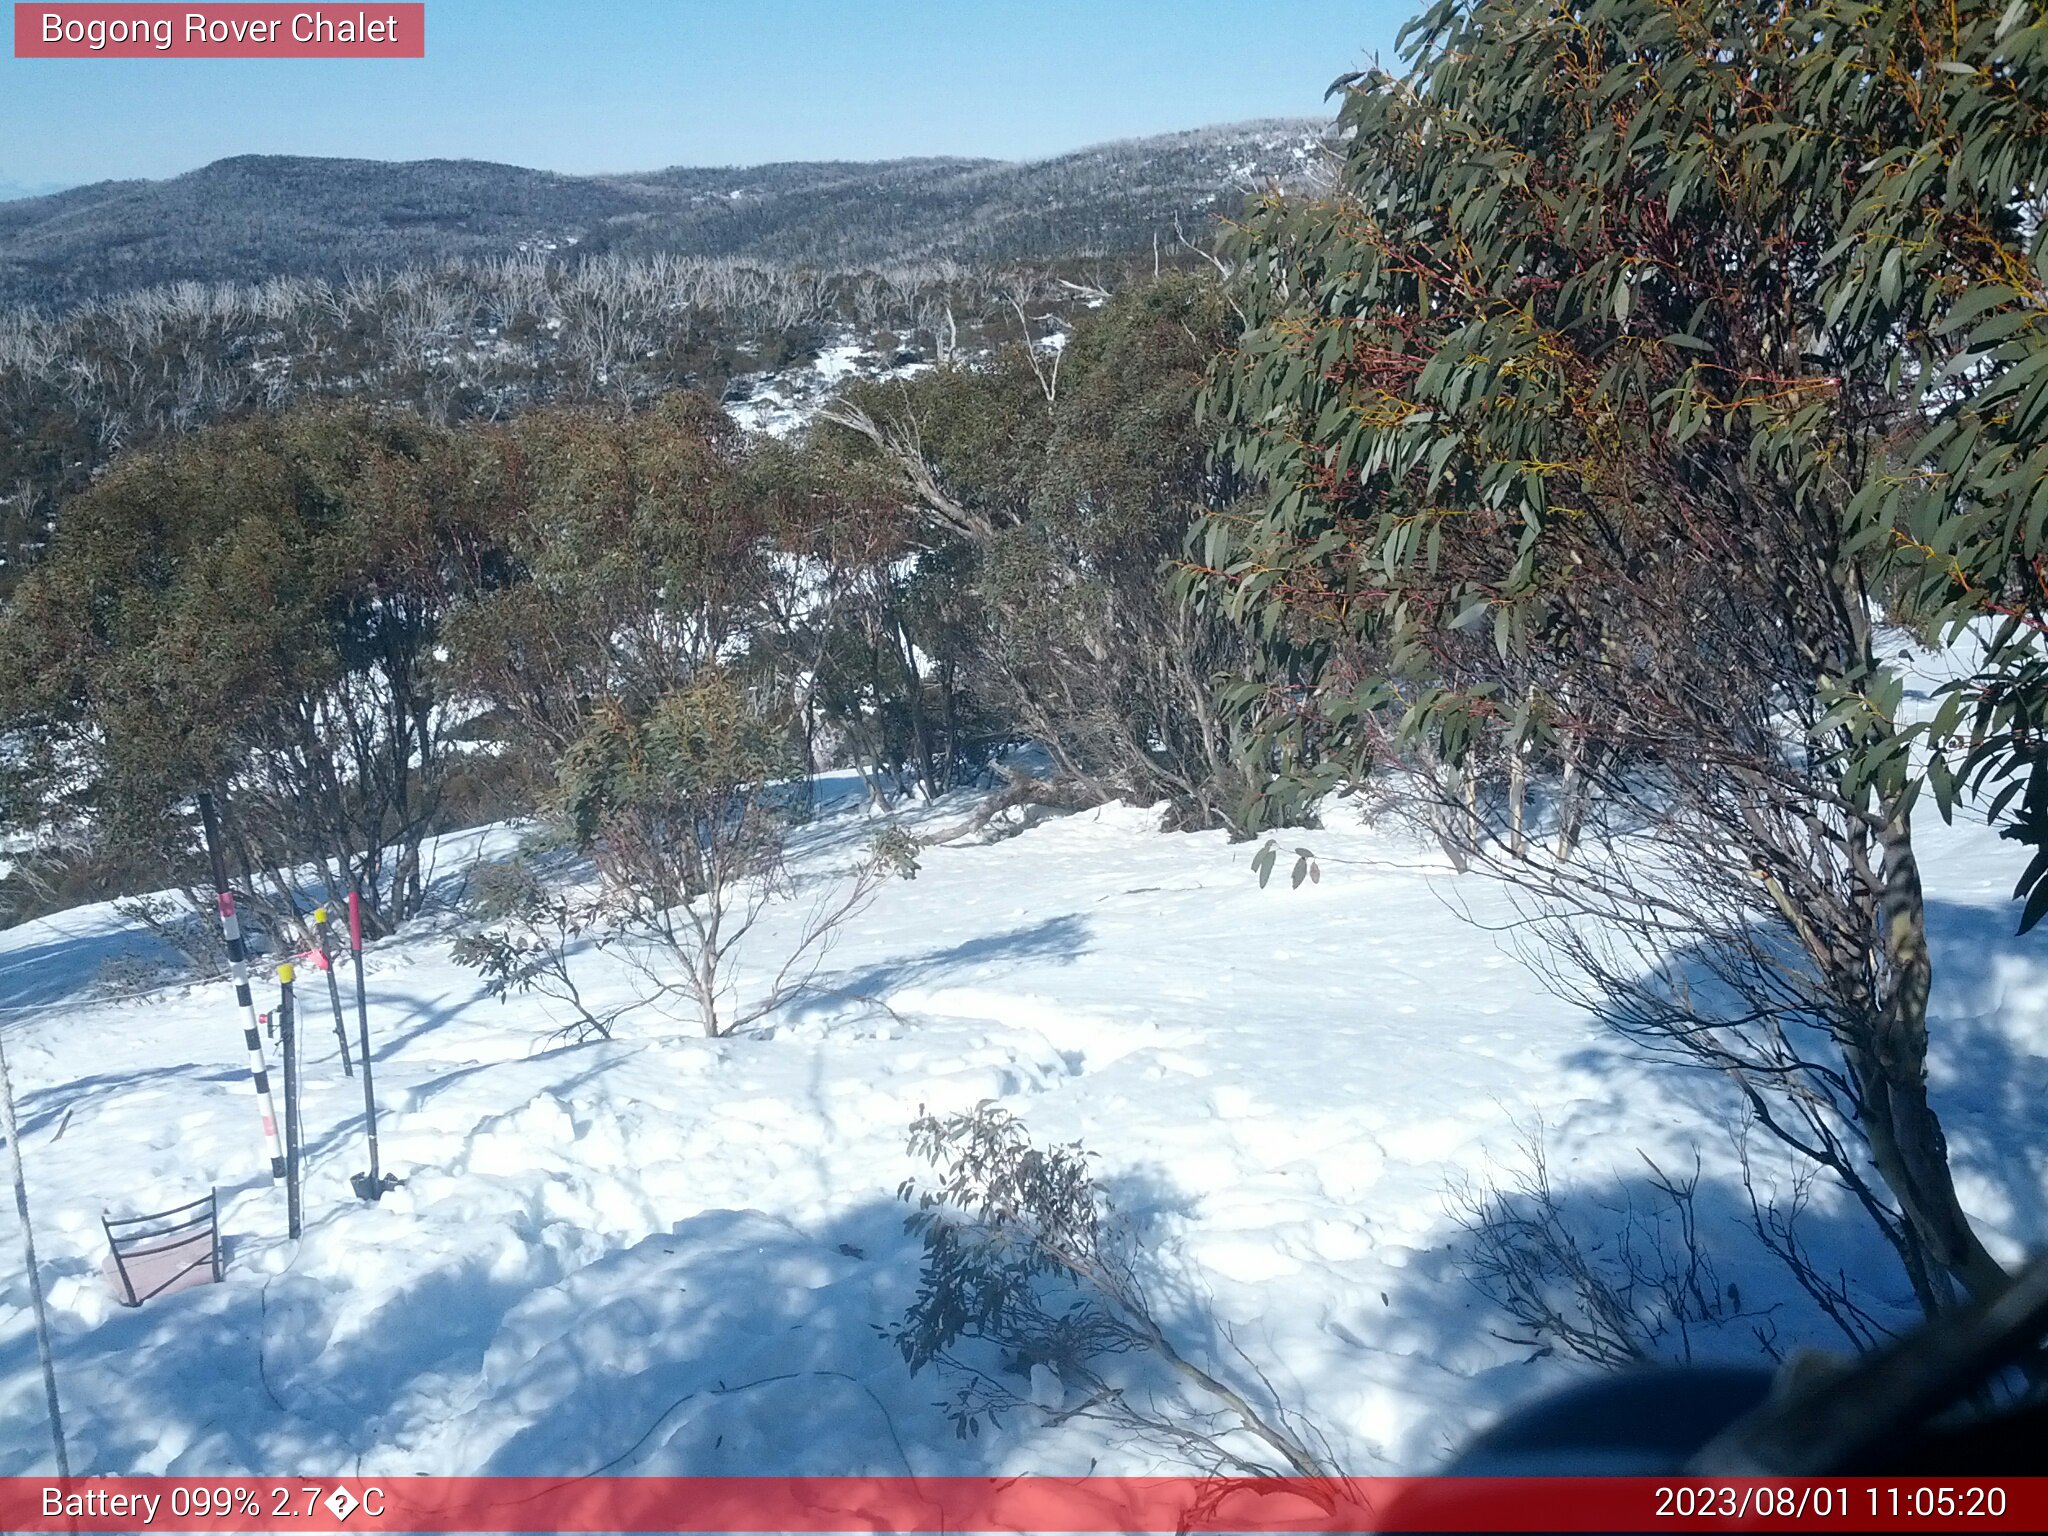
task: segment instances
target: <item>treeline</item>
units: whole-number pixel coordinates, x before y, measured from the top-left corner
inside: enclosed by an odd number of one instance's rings
[[[178,284],[50,314],[17,310],[0,318],[0,597],[35,557],[63,502],[122,453],[165,434],[321,397],[405,405],[439,424],[505,419],[540,404],[605,401],[637,406],[680,386],[717,396],[734,374],[798,362],[835,333],[937,359],[1018,338],[1023,310],[1034,327],[1122,276],[1116,267],[967,268],[942,262],[835,272],[767,263],[662,257],[559,260],[532,257],[415,269],[336,282],[281,278],[253,285]]]
[[[566,795],[635,733],[718,690],[717,729],[752,744],[760,782],[836,764],[858,766],[879,799],[942,791],[974,776],[1006,742],[1042,741],[1068,779],[1060,794],[1170,799],[1187,825],[1224,820],[1237,768],[1208,696],[1209,672],[1238,653],[1227,634],[1170,602],[1160,579],[1197,505],[1224,497],[1193,410],[1206,366],[1228,337],[1231,314],[1214,283],[1177,275],[1130,290],[1083,318],[1063,351],[1007,349],[986,363],[848,391],[831,420],[795,444],[743,438],[714,400],[679,390],[638,411],[620,404],[527,410],[508,422],[449,425],[394,407],[318,404],[169,436],[130,454],[65,505],[52,548],[15,591],[0,627],[0,717],[8,720],[8,811],[15,826],[68,829],[81,857],[136,889],[191,875],[193,794],[218,791],[240,878],[280,922],[293,920],[294,870],[311,865],[333,894],[359,882],[379,926],[401,923],[423,900],[422,844],[435,830],[540,806],[591,828]]]

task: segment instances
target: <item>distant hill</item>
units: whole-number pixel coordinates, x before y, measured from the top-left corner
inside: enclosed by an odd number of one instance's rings
[[[70,184],[63,182],[47,182],[29,183],[0,179],[0,201],[45,196],[64,190]]]
[[[980,262],[1123,253],[1172,237],[1177,222],[1192,234],[1256,187],[1309,175],[1329,124],[1303,119],[1265,121],[1113,143],[1031,163],[939,158],[866,163],[810,162],[598,176],[569,176],[476,160],[389,162],[273,156],[234,157],[167,180],[107,182],[0,203],[0,302],[55,305],[178,280],[253,280],[276,275],[321,276],[531,250],[749,256],[840,267],[933,258]]]

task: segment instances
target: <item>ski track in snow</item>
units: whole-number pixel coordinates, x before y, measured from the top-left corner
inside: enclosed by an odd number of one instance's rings
[[[1702,1217],[1729,1244],[1720,1268],[1754,1300],[1785,1291],[1775,1270],[1742,1257],[1726,1098],[1713,1082],[1647,1064],[1588,1015],[1546,994],[1486,924],[1512,916],[1501,892],[1401,838],[1348,824],[1302,836],[1323,860],[1320,884],[1257,886],[1248,843],[1156,832],[1156,812],[1110,806],[985,845],[933,846],[915,882],[892,883],[828,957],[824,992],[743,1037],[707,1042],[682,1023],[632,1016],[615,1042],[545,1048],[552,1020],[536,1000],[489,1001],[432,930],[374,946],[367,962],[383,1163],[407,1182],[377,1206],[352,1199],[347,1176],[365,1167],[359,1082],[342,1078],[322,983],[302,984],[307,1230],[285,1239],[283,1190],[268,1188],[239,1027],[225,984],[106,1004],[83,997],[104,957],[141,939],[107,906],[77,909],[0,934],[0,1005],[54,1003],[49,1012],[0,1015],[13,1064],[74,1466],[99,1474],[1133,1472],[1177,1469],[1157,1452],[1027,1412],[964,1441],[881,1335],[913,1295],[919,1253],[902,1228],[907,1122],[997,1098],[1042,1142],[1080,1140],[1155,1259],[1154,1301],[1180,1345],[1247,1378],[1240,1349],[1359,1473],[1426,1467],[1500,1407],[1583,1369],[1496,1337],[1503,1324],[1460,1277],[1448,1187],[1515,1159],[1519,1124],[1544,1121],[1555,1183],[1584,1197],[1702,1157]],[[1935,1087],[1968,1201],[2005,1257],[2048,1237],[2048,1180],[2029,1157],[2048,1115],[2048,977],[2042,939],[2011,937],[2013,850],[1982,827],[1943,828],[1930,816],[1922,836],[1937,944]],[[102,1284],[100,1215],[164,1206],[220,1187],[227,1281],[127,1311]],[[0,1475],[34,1472],[48,1455],[25,1278],[13,1235],[0,1244]],[[1856,1223],[1816,1211],[1807,1236],[1853,1270],[1871,1255]],[[800,868],[816,872],[867,830],[861,814],[825,820]],[[498,829],[444,841],[441,871],[516,841]],[[598,1001],[625,982],[584,958]],[[933,829],[965,815],[962,801],[917,813]],[[1780,1328],[1827,1345],[1787,1301]]]

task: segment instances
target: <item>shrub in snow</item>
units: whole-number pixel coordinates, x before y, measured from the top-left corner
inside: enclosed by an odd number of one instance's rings
[[[561,766],[561,810],[604,876],[603,917],[612,941],[655,985],[650,1001],[674,995],[688,1001],[707,1035],[720,1036],[761,1018],[809,984],[841,925],[868,905],[884,879],[915,875],[914,844],[901,832],[884,833],[843,877],[827,880],[791,931],[757,932],[776,904],[798,897],[784,858],[789,831],[807,809],[789,783],[799,772],[786,717],[729,669],[714,666],[661,696],[641,714],[608,707],[571,747]],[[774,954],[776,967],[766,985],[743,987],[737,961],[751,939]]]
[[[1702,1238],[1696,1212],[1699,1167],[1686,1177],[1671,1177],[1645,1156],[1650,1178],[1646,1197],[1627,1193],[1594,1204],[1599,1217],[1569,1209],[1552,1186],[1542,1141],[1533,1135],[1526,1146],[1527,1167],[1503,1185],[1458,1185],[1453,1194],[1454,1213],[1467,1234],[1460,1261],[1470,1282],[1512,1321],[1514,1332],[1495,1335],[1544,1355],[1562,1352],[1615,1368],[1672,1360],[1690,1362],[1702,1334],[1748,1320],[1767,1353],[1778,1353],[1763,1312],[1745,1311],[1736,1285],[1722,1285]]]
[[[471,882],[470,905],[485,925],[456,939],[451,958],[483,976],[487,994],[502,1000],[514,993],[532,993],[567,1005],[575,1016],[552,1037],[580,1042],[593,1037],[610,1038],[619,1010],[592,1012],[570,967],[571,949],[601,924],[597,906],[550,890],[530,864],[517,860],[478,869]]]
[[[159,956],[140,954],[133,951],[121,951],[100,963],[95,972],[94,990],[108,998],[125,998],[167,987],[187,978],[176,965]]]
[[[120,901],[115,908],[122,916],[143,927],[177,955],[182,964],[155,964],[154,973],[166,981],[182,968],[190,979],[203,980],[225,975],[228,969],[226,948],[218,926],[209,913],[198,910],[190,895],[182,900],[164,893]],[[132,968],[125,972],[130,991],[142,983],[140,974]],[[261,934],[251,934],[255,947],[261,949]]]
[[[1169,1337],[1138,1270],[1143,1252],[1092,1176],[1089,1156],[1078,1143],[1039,1149],[1015,1115],[986,1100],[970,1113],[942,1118],[924,1114],[911,1128],[909,1149],[935,1166],[938,1180],[928,1189],[907,1180],[898,1193],[915,1206],[906,1226],[923,1241],[924,1259],[915,1300],[891,1336],[913,1373],[936,1365],[955,1387],[944,1406],[962,1437],[979,1435],[983,1424],[1033,1404],[1053,1422],[1094,1419],[1121,1435],[1171,1448],[1205,1471],[1324,1479],[1333,1474],[1320,1438],[1297,1414],[1273,1401],[1272,1385],[1259,1376],[1264,1406],[1182,1353]]]

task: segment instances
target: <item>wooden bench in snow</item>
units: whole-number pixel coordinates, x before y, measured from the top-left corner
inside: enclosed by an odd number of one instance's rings
[[[211,1189],[205,1197],[157,1213],[126,1218],[102,1217],[111,1250],[102,1270],[111,1288],[122,1305],[133,1307],[161,1295],[221,1280],[217,1193]]]

